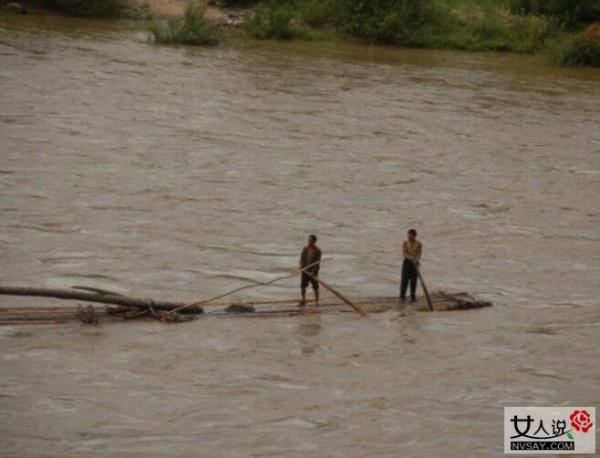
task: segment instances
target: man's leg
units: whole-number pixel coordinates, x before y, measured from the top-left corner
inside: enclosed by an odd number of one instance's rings
[[[310,284],[312,287],[315,294],[315,305],[319,305],[319,283],[315,277],[310,277]]]
[[[403,265],[402,272],[401,281],[400,294],[400,298],[401,300],[405,300],[407,290],[409,281],[409,273],[406,265]]]
[[[416,267],[412,273],[410,281],[411,299],[413,302],[416,301],[416,291],[418,275],[416,269]]]
[[[303,307],[306,303],[306,289],[308,285],[308,277],[303,273],[301,277],[301,294],[302,298],[300,303]]]

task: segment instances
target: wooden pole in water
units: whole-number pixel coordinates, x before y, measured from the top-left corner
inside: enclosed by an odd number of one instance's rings
[[[419,279],[425,295],[428,306],[430,311],[434,311],[432,300],[430,296],[422,275],[419,268],[418,264],[414,263],[413,263],[417,272],[418,276]]]
[[[306,271],[305,272],[308,276],[314,279],[326,289],[338,297],[343,301],[349,305],[359,314],[364,317],[368,316],[367,312],[363,309],[351,301],[341,293],[317,277]]]

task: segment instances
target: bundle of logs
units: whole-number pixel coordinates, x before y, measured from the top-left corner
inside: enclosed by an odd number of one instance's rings
[[[73,317],[86,324],[97,324],[100,317],[108,315],[116,318],[127,319],[134,319],[147,317],[166,322],[178,322],[194,320],[195,316],[204,313],[203,307],[196,305],[188,306],[184,303],[176,302],[156,301],[149,299],[125,296],[119,293],[102,289],[82,286],[75,286],[71,289],[56,289],[0,286],[0,294],[9,295],[46,297],[106,304],[103,308],[86,305],[79,305],[72,313]],[[42,313],[51,314],[62,317],[67,318],[71,309],[63,309],[57,308],[53,314],[53,309],[45,308]]]
[[[204,307],[209,305],[220,306],[216,301],[246,289],[269,285],[305,272],[315,280],[335,297],[333,303],[323,303],[309,313],[321,313],[321,311],[351,311],[365,317],[370,313],[382,312],[400,305],[397,297],[368,297],[355,302],[335,288],[306,270],[317,264],[331,261],[331,259],[323,259],[280,276],[264,282],[255,281],[238,287],[213,297],[190,303],[170,302],[126,296],[116,292],[85,286],[75,286],[70,289],[58,289],[0,286],[0,295],[34,296],[73,300],[106,304],[102,307],[89,305],[74,307],[44,307],[0,308],[0,324],[37,323],[58,323],[77,320],[87,324],[97,324],[101,318],[130,319],[149,318],[165,322],[178,322],[189,321],[204,313]],[[452,293],[444,291],[437,291],[430,295],[421,276],[419,274],[427,305],[426,310],[435,311],[465,310],[491,306],[491,302],[479,300],[467,293]],[[295,304],[297,300],[285,300],[281,301],[269,300],[261,303],[270,309],[256,311],[253,306],[261,302],[230,304],[223,310],[227,314],[236,314],[240,316],[293,316],[310,312],[304,308],[281,308],[281,306]],[[414,304],[417,310],[423,308],[422,300]],[[219,311],[210,313],[218,315]]]

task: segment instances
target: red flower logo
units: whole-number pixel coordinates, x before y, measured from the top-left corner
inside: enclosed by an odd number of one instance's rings
[[[584,410],[575,410],[570,416],[571,423],[572,427],[578,431],[587,432],[593,425],[592,420],[588,412]]]

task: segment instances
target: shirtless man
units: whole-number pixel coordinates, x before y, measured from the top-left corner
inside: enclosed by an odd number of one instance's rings
[[[400,291],[400,300],[405,301],[407,289],[410,282],[411,298],[412,303],[416,301],[416,289],[418,277],[418,268],[422,253],[422,243],[416,239],[417,233],[416,229],[410,229],[408,232],[408,239],[402,243],[402,252],[404,259],[402,269],[402,275]]]
[[[310,283],[314,291],[316,305],[319,305],[319,284],[314,277],[318,277],[320,267],[320,263],[302,272],[301,277],[301,289],[302,299],[299,305],[302,306],[306,305],[306,289]],[[316,235],[309,235],[308,244],[303,248],[300,260],[300,268],[303,268],[316,262],[321,260],[322,253],[316,244],[317,239]],[[310,276],[305,271],[311,274]]]

